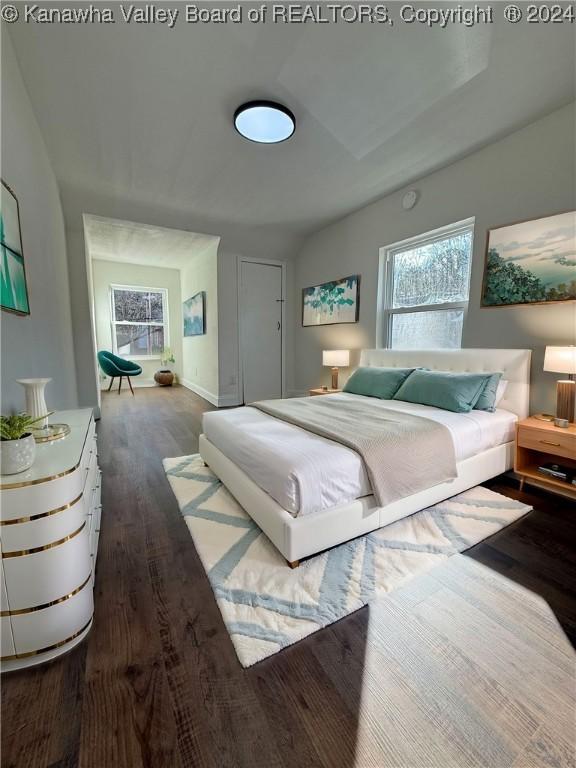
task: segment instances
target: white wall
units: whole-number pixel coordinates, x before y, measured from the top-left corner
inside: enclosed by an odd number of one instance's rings
[[[180,271],[176,269],[153,267],[93,259],[92,267],[97,346],[99,350],[113,350],[110,308],[110,286],[114,284],[139,286],[153,288],[163,288],[167,290],[168,300],[169,341],[165,344],[172,349],[176,362],[169,367],[181,378],[183,361],[182,352],[182,325]],[[143,371],[141,375],[134,383],[153,383],[153,375],[162,365],[159,359],[137,360]]]
[[[92,276],[89,270],[83,231],[74,231],[66,230],[68,258],[68,270],[70,286],[70,296],[72,319],[72,328],[79,404],[84,407],[88,406],[97,408],[96,412],[99,417],[98,378],[98,366],[96,356],[96,345],[93,336],[92,312],[93,304]]]
[[[3,312],[1,317],[2,409],[4,413],[24,408],[23,389],[16,382],[16,378],[35,377],[52,377],[46,391],[47,406],[60,409],[77,407],[77,396],[64,225],[58,187],[34,113],[18,68],[9,36],[2,30],[2,176],[19,200],[23,247],[31,314],[25,317]]]
[[[219,329],[218,309],[219,305],[218,286],[218,261],[217,246],[192,257],[188,266],[181,270],[181,302],[185,301],[201,291],[205,291],[205,335],[182,338],[182,383],[215,404],[219,403],[219,364],[218,355],[219,341],[218,337]]]
[[[383,246],[473,216],[476,220],[469,309],[463,329],[463,347],[512,348],[530,348],[534,350],[532,369],[532,410],[554,411],[556,375],[542,373],[544,347],[548,344],[576,344],[576,302],[533,306],[481,309],[480,300],[487,229],[520,220],[544,216],[576,207],[575,105],[559,110],[529,126],[411,185],[422,196],[413,211],[404,211],[400,203],[405,190],[387,196],[316,233],[307,240],[297,259],[294,300],[296,319],[294,381],[299,391],[328,382],[329,370],[321,368],[321,350],[333,348],[358,349],[375,346],[379,249]],[[357,324],[302,328],[300,322],[302,288],[354,273],[361,274],[360,320]]]
[[[218,253],[218,355],[219,377],[219,405],[237,405],[241,403],[239,388],[239,344],[238,321],[238,255],[226,251],[220,246]]]

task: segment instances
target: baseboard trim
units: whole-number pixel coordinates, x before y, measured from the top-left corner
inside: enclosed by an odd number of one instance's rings
[[[179,383],[186,388],[194,392],[212,404],[218,407],[227,407],[240,405],[237,395],[233,394],[228,394],[219,396],[194,383],[186,379],[183,378],[179,379]]]
[[[218,396],[191,381],[184,378],[180,378],[180,383],[186,388],[194,392],[212,404],[218,406]]]

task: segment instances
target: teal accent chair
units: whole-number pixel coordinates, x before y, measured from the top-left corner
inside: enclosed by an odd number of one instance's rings
[[[131,361],[118,356],[108,351],[98,351],[97,356],[100,367],[104,373],[112,379],[108,391],[112,388],[115,377],[120,377],[118,392],[120,394],[123,378],[127,378],[133,396],[134,392],[131,382],[131,377],[140,375],[143,372],[141,366]]]

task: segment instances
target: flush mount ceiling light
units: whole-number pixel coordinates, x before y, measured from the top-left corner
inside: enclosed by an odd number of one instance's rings
[[[254,142],[268,144],[283,142],[291,137],[295,129],[295,118],[292,112],[284,106],[275,102],[267,101],[252,101],[239,106],[234,115],[234,124],[237,131],[244,137]]]

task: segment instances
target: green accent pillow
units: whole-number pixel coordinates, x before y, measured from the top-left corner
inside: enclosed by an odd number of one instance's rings
[[[361,367],[354,371],[344,386],[343,391],[354,394],[380,398],[381,399],[392,399],[399,388],[415,369],[412,368]]]
[[[466,413],[472,410],[484,388],[491,374],[464,373],[420,370],[416,369],[406,380],[395,394],[393,399],[432,406],[459,413]]]
[[[491,412],[495,412],[496,408],[496,398],[498,386],[502,375],[502,373],[498,372],[490,375],[473,408],[477,410],[481,410]]]

